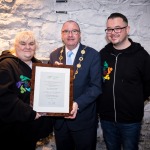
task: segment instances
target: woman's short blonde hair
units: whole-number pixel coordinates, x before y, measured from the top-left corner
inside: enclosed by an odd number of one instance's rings
[[[20,42],[22,41],[25,42],[29,40],[33,42],[35,42],[36,46],[37,45],[35,37],[33,32],[31,31],[24,31],[17,33],[17,35],[15,37],[14,43],[14,47]]]

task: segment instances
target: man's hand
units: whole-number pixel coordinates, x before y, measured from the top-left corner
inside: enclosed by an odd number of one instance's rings
[[[72,115],[69,116],[64,118],[71,119],[75,119],[78,109],[78,104],[75,102],[73,102],[73,106],[72,110],[70,114]]]
[[[54,64],[57,65],[63,65],[63,63],[60,63],[57,61],[56,60]]]

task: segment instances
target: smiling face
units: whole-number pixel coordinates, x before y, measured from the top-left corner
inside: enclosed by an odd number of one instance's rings
[[[77,48],[76,47],[80,41],[81,36],[80,29],[77,23],[73,21],[68,21],[65,23],[64,24],[61,31],[62,40],[67,48],[70,50],[75,49],[73,48]]]
[[[36,48],[36,44],[34,36],[32,32],[22,32],[18,34],[15,39],[15,53],[17,57],[26,63],[26,62],[31,61],[31,60],[33,57],[35,53]]]
[[[119,29],[120,31],[121,32],[117,33],[113,30],[112,31],[111,33],[106,33],[106,36],[109,41],[113,43],[112,44],[115,46],[113,47],[119,48],[123,47],[123,45],[127,43],[128,39],[129,29],[129,27],[127,23],[123,21],[123,19],[119,17],[115,17],[117,18],[111,18],[107,20],[107,27],[108,31],[110,29],[118,29],[116,31]]]

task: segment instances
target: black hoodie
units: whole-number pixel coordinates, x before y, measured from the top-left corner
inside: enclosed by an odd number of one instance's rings
[[[9,123],[20,121],[22,122],[34,120],[36,113],[29,104],[30,104],[30,85],[31,73],[32,71],[30,67],[25,63],[18,58],[13,55],[8,51],[4,51],[0,57],[0,122]],[[33,57],[32,62],[40,62],[34,58]]]
[[[27,144],[28,145],[27,141],[33,143],[40,139],[41,138],[48,136],[52,131],[53,130],[52,121],[50,118],[45,116],[35,120],[36,113],[30,105],[30,82],[32,70],[29,66],[18,58],[13,55],[8,51],[4,51],[0,57],[0,140],[1,144],[5,144],[3,142],[7,141],[8,138],[13,138],[8,143],[12,142],[12,144],[17,144],[14,146],[16,150],[17,148],[15,147],[19,144],[22,146],[21,149]],[[40,61],[34,58],[32,58],[32,63],[39,63]],[[25,142],[23,146],[22,143]]]
[[[150,56],[146,50],[138,43],[133,42],[130,38],[131,45],[126,49],[118,51],[114,49],[112,43],[110,43],[103,48],[100,52],[103,68],[102,67],[103,77],[103,92],[101,96],[99,97],[98,102],[98,110],[100,117],[101,120],[111,121],[125,123],[129,123],[140,122],[142,119],[144,111],[144,102],[150,95]]]

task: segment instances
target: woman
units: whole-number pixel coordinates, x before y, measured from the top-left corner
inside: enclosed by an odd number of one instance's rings
[[[34,111],[30,103],[30,82],[32,70],[32,63],[37,63],[41,62],[34,57],[37,46],[35,38],[31,31],[24,31],[17,34],[15,38],[14,46],[14,50],[10,51],[4,51],[0,57],[0,145],[5,147],[5,150],[13,149],[18,150],[35,150],[36,146],[36,143],[38,140],[47,136],[52,132],[52,123],[51,118],[45,116],[41,116],[40,113]]]

